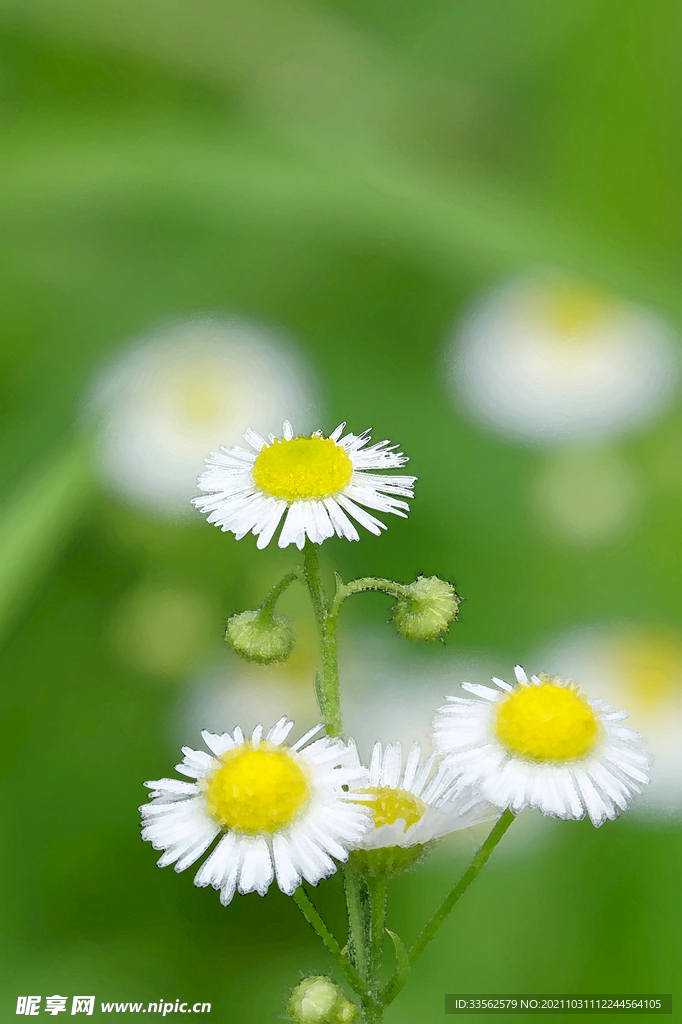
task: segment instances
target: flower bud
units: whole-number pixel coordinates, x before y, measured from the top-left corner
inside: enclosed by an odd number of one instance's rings
[[[349,1024],[356,1020],[358,1011],[356,1006],[345,998],[341,990],[327,976],[313,976],[304,979],[292,992],[287,1005],[287,1011],[290,1018],[296,1024]]]
[[[438,639],[447,633],[451,623],[455,621],[460,601],[452,585],[436,576],[428,577],[419,576],[415,582],[406,586],[404,596],[400,597],[393,608],[393,617],[397,628],[402,636],[414,642],[424,642]]]
[[[235,615],[228,620],[225,635],[225,641],[234,652],[246,660],[264,665],[284,661],[288,658],[295,644],[295,637],[287,619],[273,616],[267,613],[263,616],[262,610],[249,610]]]

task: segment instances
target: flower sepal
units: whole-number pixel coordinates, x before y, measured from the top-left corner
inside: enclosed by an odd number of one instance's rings
[[[435,576],[427,577],[419,576],[413,583],[404,587],[404,595],[398,599],[393,609],[393,619],[400,635],[413,642],[427,642],[444,637],[457,617],[460,600],[451,584]]]
[[[423,859],[433,844],[432,842],[412,845],[408,847],[391,846],[368,849],[357,849],[351,852],[349,862],[356,871],[366,879],[382,878],[390,879],[410,868]]]
[[[286,617],[275,617],[268,611],[259,609],[241,612],[233,616],[228,620],[225,633],[225,641],[232,651],[247,661],[265,665],[286,661],[290,655],[295,645],[295,636]]]

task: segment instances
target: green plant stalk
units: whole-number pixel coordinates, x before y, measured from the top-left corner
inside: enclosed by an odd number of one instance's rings
[[[382,954],[386,920],[387,892],[387,879],[380,876],[369,881],[369,887],[371,906],[371,938],[370,961],[370,981],[375,989],[379,990],[379,976],[382,960]]]
[[[328,733],[333,736],[341,736],[342,728],[338,660],[337,623],[340,604],[338,587],[334,603],[330,606],[327,602],[320,574],[317,546],[306,538],[304,554],[303,578],[309,591],[318,628],[321,651],[321,666],[316,675],[315,686],[317,699]],[[364,879],[347,863],[344,867],[344,882],[349,924],[349,955],[354,969],[362,981],[362,987],[352,986],[361,997],[363,1017],[366,1022],[380,1022],[383,1011],[377,992],[377,986],[369,980],[378,976],[378,971],[372,972],[372,914],[370,898]],[[368,980],[373,990],[368,992]]]
[[[409,952],[408,959],[410,967],[414,965],[445,920],[447,916],[470,885],[478,875],[502,837],[513,821],[515,816],[510,810],[506,810],[500,817],[483,844],[474,857],[471,865],[448,895],[421,933]],[[400,991],[404,982],[400,983],[394,977],[382,993],[382,1004],[387,1007]]]
[[[377,877],[366,881],[367,894],[363,924],[365,944],[367,994],[362,1001],[363,1018],[366,1024],[379,1024],[383,1017],[384,1008],[380,992],[380,974],[385,927],[387,895],[387,878]]]
[[[321,667],[316,678],[316,694],[327,731],[330,736],[341,736],[343,731],[342,722],[339,685],[337,629],[337,614],[332,613],[328,607],[320,573],[317,546],[308,539],[305,540],[303,576],[309,591],[317,624],[321,650]]]
[[[368,978],[370,961],[369,950],[370,941],[369,928],[368,897],[364,881],[359,874],[350,864],[345,864],[344,869],[344,887],[348,912],[349,932],[349,954],[354,965],[365,982]]]
[[[347,982],[357,994],[364,998],[368,992],[363,979],[353,965],[343,954],[337,941],[321,917],[319,913],[303,888],[299,887],[293,894],[293,898],[304,917],[336,960]]]
[[[382,1019],[383,1007],[379,993],[379,975],[381,948],[381,937],[375,942],[376,917],[381,917],[381,928],[383,933],[385,914],[385,882],[378,880],[379,888],[383,889],[383,898],[375,901],[375,882],[368,882],[348,863],[344,868],[344,883],[348,910],[349,926],[349,951],[354,964],[363,980],[365,988],[361,994],[362,1000],[361,1005],[363,1020],[368,1024],[375,1024]],[[381,908],[381,912],[377,914],[374,908]]]
[[[403,585],[387,579],[370,577],[353,580],[346,584],[338,582],[336,594],[331,605],[330,614],[334,616],[338,615],[341,605],[346,598],[354,594],[372,590],[380,591],[396,598],[404,598],[409,597],[407,588]]]
[[[270,590],[260,608],[260,619],[265,620],[269,619],[274,609],[275,604],[283,592],[292,584],[300,580],[301,576],[300,571],[294,571],[284,576],[285,577]]]

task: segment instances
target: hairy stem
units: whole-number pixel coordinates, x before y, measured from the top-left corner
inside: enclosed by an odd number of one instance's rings
[[[372,590],[383,592],[395,598],[399,598],[408,596],[406,587],[391,580],[372,577],[367,577],[354,580],[346,584],[339,581],[334,599],[331,606],[331,615],[337,615],[343,602],[350,596],[354,594]]]
[[[471,865],[448,895],[421,933],[409,952],[408,959],[410,967],[414,965],[445,920],[447,916],[470,885],[478,875],[496,846],[514,819],[514,815],[510,810],[506,810],[499,819],[483,844],[474,857]],[[387,986],[383,993],[382,1001],[384,1006],[388,1006],[402,988],[395,977]]]
[[[271,614],[277,601],[283,592],[292,584],[300,580],[301,576],[300,571],[294,571],[284,576],[270,591],[266,597],[260,608],[260,615],[262,619],[268,618]]]
[[[316,695],[328,734],[332,736],[339,736],[343,733],[339,686],[337,633],[337,616],[328,608],[320,574],[317,546],[307,539],[305,540],[303,576],[309,591],[317,624],[320,641],[322,663],[316,679]]]
[[[321,917],[319,913],[303,888],[299,887],[293,894],[293,898],[304,917],[336,960],[347,981],[356,993],[364,998],[368,992],[363,979],[355,968],[343,954],[337,941]]]
[[[387,881],[385,877],[378,877],[370,881],[369,885],[371,904],[371,936],[370,959],[370,984],[375,992],[379,993],[379,974],[381,966],[386,917],[387,891]]]

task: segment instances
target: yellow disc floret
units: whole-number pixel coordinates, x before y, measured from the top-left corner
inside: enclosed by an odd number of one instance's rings
[[[315,435],[309,437],[299,437],[288,440],[278,440],[268,446],[264,446],[256,458],[252,473],[253,479],[257,487],[268,495],[291,502],[298,500],[321,499],[337,494],[350,482],[353,470],[352,462],[346,451],[331,439]]]
[[[426,809],[424,802],[418,797],[406,790],[396,789],[386,786],[363,788],[361,792],[373,795],[376,799],[366,804],[373,813],[375,826],[379,827],[383,825],[392,824],[398,819],[405,819],[405,830],[420,820]]]
[[[593,749],[598,739],[600,727],[594,710],[575,687],[562,685],[559,681],[550,681],[547,676],[541,676],[542,685],[520,685],[496,702],[494,728],[497,738],[509,752],[530,760],[542,762],[563,762],[583,757]]]
[[[210,812],[223,828],[252,834],[261,833],[273,833],[291,824],[307,803],[310,795],[310,785],[301,763],[294,753],[288,749],[262,742],[256,749],[249,743],[221,756],[222,765],[206,781],[205,797]]]

